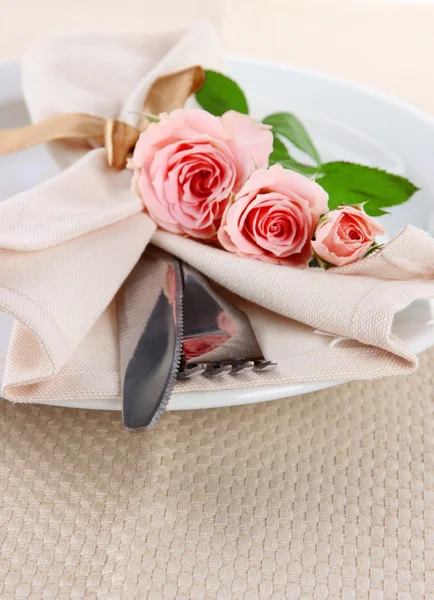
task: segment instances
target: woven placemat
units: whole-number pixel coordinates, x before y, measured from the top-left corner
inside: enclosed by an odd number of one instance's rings
[[[132,435],[122,429],[119,413],[0,403],[0,598],[8,599],[125,598],[173,599],[350,598],[415,600],[434,597],[434,350],[421,355],[421,369],[412,376],[349,384],[312,394],[261,404],[220,409],[166,413],[155,431]]]

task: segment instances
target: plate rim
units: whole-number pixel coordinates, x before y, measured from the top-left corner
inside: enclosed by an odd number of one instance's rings
[[[310,68],[306,68],[279,61],[275,61],[271,59],[266,59],[250,57],[244,57],[239,55],[227,54],[226,57],[229,62],[238,63],[245,63],[270,68],[274,68],[284,71],[290,71],[302,75],[307,75],[318,80],[325,80],[346,87],[351,88],[356,91],[365,94],[370,95],[406,111],[434,126],[434,116],[420,108],[414,106],[406,101],[401,99],[393,94],[382,90],[378,90],[366,84],[360,83],[351,79],[346,79],[345,77]]]

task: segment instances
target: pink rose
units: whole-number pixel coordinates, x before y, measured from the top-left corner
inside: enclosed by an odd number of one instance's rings
[[[273,137],[270,127],[254,121],[247,115],[242,114],[235,111],[228,111],[220,117],[222,125],[225,129],[227,138],[225,140],[233,155],[236,164],[237,172],[237,179],[235,191],[238,191],[254,170],[268,167],[269,157],[273,149]]]
[[[312,257],[311,238],[320,215],[327,211],[328,196],[322,187],[301,174],[285,169],[280,165],[274,165],[270,169],[255,171],[226,210],[217,236],[223,248],[239,255],[274,263],[306,267]]]
[[[151,124],[140,136],[133,154],[132,165],[134,169],[134,186],[149,214],[160,227],[174,233],[184,234],[197,238],[211,238],[216,234],[223,214],[232,193],[239,188],[257,165],[266,167],[272,148],[272,135],[268,128],[253,121],[250,117],[231,111],[220,117],[216,117],[203,110],[177,110],[168,115],[161,115],[160,122]]]
[[[359,260],[365,255],[374,243],[376,235],[385,234],[384,228],[364,212],[362,208],[354,206],[346,206],[332,211],[326,214],[318,226],[315,233],[315,239],[312,243],[313,249],[319,258],[335,266],[342,266]]]

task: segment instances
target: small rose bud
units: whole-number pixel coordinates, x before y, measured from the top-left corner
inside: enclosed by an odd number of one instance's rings
[[[361,205],[340,207],[327,213],[320,219],[315,232],[315,238],[312,242],[313,250],[320,260],[335,266],[342,266],[356,261],[364,257],[375,243],[375,236],[385,234],[384,228],[365,213]]]

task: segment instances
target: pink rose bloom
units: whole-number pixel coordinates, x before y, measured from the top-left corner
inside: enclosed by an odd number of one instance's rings
[[[354,206],[345,206],[327,213],[315,232],[315,239],[312,244],[315,253],[323,260],[335,266],[342,266],[359,260],[365,255],[374,243],[376,235],[385,234],[384,228],[364,212],[362,208]]]
[[[267,127],[254,122],[249,116],[230,111],[218,118],[203,110],[177,110],[168,115],[161,115],[160,122],[151,124],[140,136],[134,151],[131,165],[134,170],[134,188],[141,198],[148,213],[159,226],[168,231],[197,238],[211,238],[216,234],[223,214],[232,193],[238,190],[257,165],[266,167],[272,148],[272,135]]]
[[[320,216],[327,211],[328,194],[319,185],[301,174],[286,169],[277,164],[268,169],[255,171],[226,210],[218,234],[218,238],[223,248],[242,256],[279,264],[283,264],[306,268],[312,256],[311,238]]]

